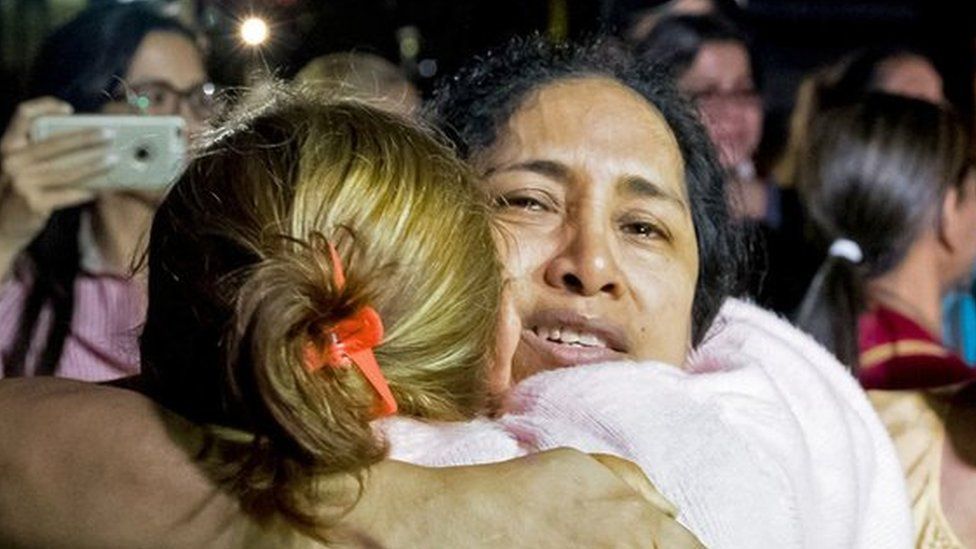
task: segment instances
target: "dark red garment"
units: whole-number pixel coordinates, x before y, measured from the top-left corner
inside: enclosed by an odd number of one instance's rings
[[[859,322],[860,363],[859,380],[864,389],[901,390],[931,388],[976,380],[976,371],[968,366],[964,361],[916,322],[897,312],[884,307],[878,307],[860,316]]]

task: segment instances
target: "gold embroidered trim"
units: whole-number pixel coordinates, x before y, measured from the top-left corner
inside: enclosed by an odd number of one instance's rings
[[[930,341],[922,340],[900,340],[879,345],[860,353],[860,368],[867,368],[897,357],[909,355],[918,355],[942,357],[948,356],[949,352],[941,346]]]

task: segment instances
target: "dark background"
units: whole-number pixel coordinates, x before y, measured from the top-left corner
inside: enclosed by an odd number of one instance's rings
[[[540,32],[556,40],[579,38],[624,27],[633,15],[661,3],[651,0],[174,0],[162,3],[192,19],[206,34],[211,45],[213,78],[221,83],[233,85],[245,83],[249,74],[268,71],[287,78],[311,58],[329,52],[353,49],[376,53],[402,65],[425,93],[429,93],[437,79],[453,71],[468,58],[517,34]],[[957,108],[973,121],[974,31],[976,27],[976,1],[944,2],[933,0],[751,0],[742,3],[722,2],[754,37],[754,53],[762,70],[761,83],[767,110],[766,145],[780,143],[796,87],[804,73],[853,49],[869,45],[904,44],[919,47],[931,55],[946,80],[946,93]],[[33,51],[46,33],[69,18],[88,2],[81,0],[0,0],[0,121],[6,121],[17,101],[23,99],[27,71]],[[271,41],[259,50],[243,47],[238,38],[236,25],[247,14],[261,15],[272,24]],[[418,46],[415,56],[403,56],[404,47],[409,54],[411,41]]]

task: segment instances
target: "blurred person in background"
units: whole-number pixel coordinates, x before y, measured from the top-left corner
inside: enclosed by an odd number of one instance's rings
[[[645,39],[635,46],[637,54],[645,61],[663,65],[671,71],[680,91],[694,102],[719,153],[720,162],[729,174],[731,186],[729,194],[733,211],[740,218],[763,222],[776,228],[780,221],[779,201],[774,189],[758,176],[753,160],[762,136],[763,110],[761,98],[756,88],[756,75],[746,35],[730,21],[714,15],[682,15],[667,17],[658,22]]]
[[[976,252],[976,178],[970,141],[958,119],[944,108],[922,100],[884,94],[870,94],[855,103],[820,111],[808,133],[807,156],[799,174],[800,190],[813,224],[831,247],[800,309],[798,324],[835,353],[850,368],[866,389],[878,389],[871,398],[892,436],[906,475],[915,519],[917,547],[972,547],[976,542],[976,522],[972,521],[976,496],[976,463],[972,449],[976,441],[976,423],[947,420],[962,413],[972,416],[972,392],[961,402],[953,389],[976,378],[976,373],[940,341],[942,299],[958,280],[969,278]]]
[[[976,251],[976,181],[969,141],[957,118],[928,102],[884,94],[870,94],[854,104],[821,111],[808,136],[807,151],[799,187],[811,221],[830,249],[802,305],[797,322],[830,348],[858,375],[867,389],[911,389],[947,385],[976,378],[976,373],[938,343],[941,330],[940,301],[956,282],[969,276]],[[903,337],[914,344],[893,345]]]
[[[372,54],[356,52],[346,52],[329,54],[313,59],[296,74],[295,81],[315,88],[332,91],[344,97],[360,99],[385,110],[411,116],[419,112],[422,103],[420,94],[417,89],[397,66],[383,58]]]
[[[734,6],[734,0],[660,0],[648,2],[647,0],[633,0],[629,2],[621,2],[623,11],[627,12],[624,18],[623,38],[632,43],[636,43],[645,39],[659,21],[669,16],[688,15],[711,15],[715,14],[730,15],[732,5]],[[630,6],[626,4],[635,4]]]
[[[134,258],[140,252],[153,213],[162,196],[162,191],[94,190],[86,187],[86,182],[108,171],[118,159],[109,155],[110,134],[96,129],[62,134],[35,143],[29,136],[32,121],[41,116],[77,113],[179,115],[185,119],[189,133],[197,131],[210,114],[213,88],[208,82],[202,53],[192,32],[176,20],[162,15],[144,3],[111,4],[88,8],[46,40],[35,63],[31,99],[21,104],[2,138],[0,165],[0,277],[0,376],[57,375],[93,381],[109,380],[139,372],[136,337],[144,316],[145,293],[143,277],[130,275]]]
[[[800,85],[790,119],[787,143],[773,170],[772,178],[781,185],[780,192],[784,211],[783,224],[778,231],[766,233],[768,250],[767,259],[768,271],[759,293],[759,301],[784,314],[794,317],[826,252],[829,242],[823,242],[809,222],[797,193],[799,171],[808,154],[807,136],[812,125],[823,110],[856,101],[872,91],[909,96],[939,104],[945,103],[942,78],[932,62],[922,52],[903,46],[889,46],[858,50],[811,73]]]
[[[669,68],[680,90],[697,106],[727,174],[730,205],[737,217],[757,238],[750,251],[749,291],[759,304],[782,313],[795,307],[808,281],[796,289],[781,280],[780,268],[791,268],[805,259],[795,251],[803,249],[802,214],[798,197],[792,189],[783,189],[757,174],[753,160],[762,138],[763,110],[761,98],[756,89],[756,70],[750,54],[746,35],[731,22],[716,15],[684,15],[666,17],[657,23],[644,40],[634,47],[643,60]]]

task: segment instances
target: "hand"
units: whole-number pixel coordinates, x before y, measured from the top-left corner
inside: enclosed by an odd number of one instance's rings
[[[94,129],[58,134],[42,141],[32,142],[29,135],[32,122],[40,116],[72,114],[72,107],[64,102],[48,96],[21,103],[0,142],[0,243],[7,249],[25,247],[44,226],[53,211],[90,201],[95,195],[93,190],[83,187],[86,180],[107,172],[116,161],[108,156],[110,136]]]
[[[411,547],[701,547],[700,543],[673,519],[674,508],[659,496],[636,465],[610,456],[592,457],[570,449],[559,449],[506,462],[486,465],[440,469],[428,469],[390,461],[375,466],[368,477],[363,497],[339,528],[350,538],[362,544],[367,539],[381,547]],[[646,494],[662,505],[652,504],[641,495]]]
[[[215,487],[194,459],[205,435],[201,429],[155,406],[151,401],[133,392],[54,378],[0,379],[0,476],[0,545],[50,547],[320,547],[284,521],[261,525],[245,517],[229,494]],[[629,462],[606,456],[591,457],[577,451],[560,449],[506,462],[478,466],[430,469],[387,460],[370,469],[360,501],[328,537],[344,537],[347,545],[370,546],[370,539],[388,547],[701,547],[694,537],[674,521],[672,507],[661,499],[639,469]],[[351,493],[357,493],[357,484],[349,483]]]

